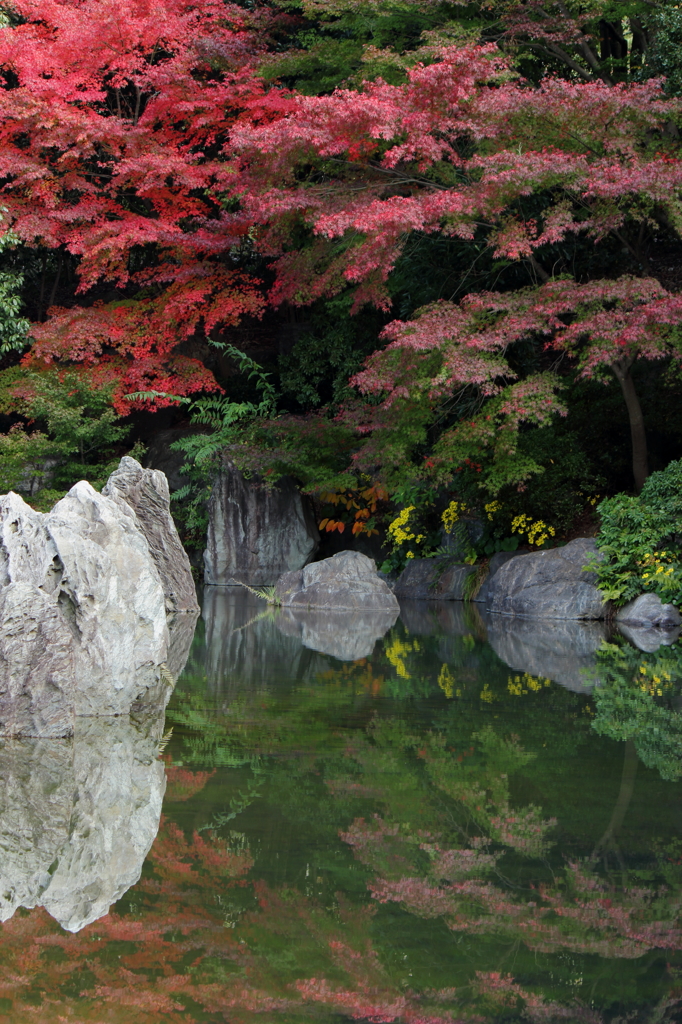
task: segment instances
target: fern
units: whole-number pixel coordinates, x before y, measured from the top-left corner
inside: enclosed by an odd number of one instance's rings
[[[231,344],[212,340],[210,344],[232,358],[238,365],[240,371],[253,381],[260,396],[260,401],[235,402],[226,395],[211,395],[192,400],[177,399],[187,403],[191,422],[210,429],[172,443],[171,448],[182,452],[185,458],[180,471],[188,477],[189,483],[173,493],[173,498],[184,525],[185,541],[189,546],[203,546],[208,518],[207,507],[222,452],[235,440],[248,422],[275,416],[278,396],[267,374],[257,362]],[[140,393],[138,397],[147,397]]]

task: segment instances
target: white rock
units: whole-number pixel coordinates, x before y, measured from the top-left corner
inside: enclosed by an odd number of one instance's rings
[[[71,734],[74,715],[125,715],[139,696],[149,690],[156,702],[167,687],[161,670],[167,658],[169,642],[163,588],[147,542],[132,509],[97,492],[86,482],[80,482],[47,514],[36,513],[15,493],[0,497],[0,734],[46,736]]]
[[[168,482],[164,473],[158,470],[144,468],[133,458],[126,456],[121,459],[119,467],[110,477],[101,493],[122,506],[133,510],[138,525],[146,538],[164,590],[167,612],[171,613],[200,611],[189,559],[182,545],[170,512],[170,496]]]
[[[132,514],[126,514],[117,503],[94,490],[88,482],[80,481],[45,517],[45,527],[63,567],[58,599],[62,612],[73,627],[76,640],[77,672],[76,714],[81,715],[111,715],[127,713],[134,699],[156,678],[158,666],[167,660],[168,638],[163,589],[147,543]]]

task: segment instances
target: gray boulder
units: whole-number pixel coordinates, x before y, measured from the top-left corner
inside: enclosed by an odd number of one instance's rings
[[[146,539],[163,587],[167,613],[188,612],[198,613],[199,609],[195,586],[188,557],[182,545],[170,512],[170,494],[166,476],[159,470],[145,469],[133,458],[125,456],[102,490],[102,494],[112,499],[124,509],[131,508]]]
[[[168,693],[161,673],[169,650],[163,589],[149,547],[131,508],[98,493],[85,481],[79,483],[46,515],[32,511],[19,496],[11,493],[0,498],[0,734],[50,736],[71,734],[74,716],[126,714],[139,696],[148,691]]]
[[[286,573],[277,581],[276,595],[279,602],[285,607],[362,610],[374,613],[386,611],[398,614],[399,608],[398,601],[385,582],[379,578],[374,561],[357,551],[343,551],[329,558],[306,566],[300,570]]]
[[[438,557],[427,559],[411,559],[394,585],[393,591],[398,598],[412,600],[464,600],[465,581],[476,571],[473,566],[453,563],[451,557]]]
[[[127,717],[92,720],[78,719],[72,739],[35,739],[0,741],[0,893],[0,922],[10,919],[19,907],[43,906],[67,931],[76,932],[107,913],[111,905],[138,881],[144,861],[158,830],[165,783],[164,766],[157,756],[163,728],[163,711],[142,726]]]
[[[230,585],[236,582],[257,585],[272,585],[282,573],[300,569],[312,558],[319,545],[319,534],[310,509],[291,479],[285,478],[269,489],[256,481],[248,480],[229,462],[225,462],[213,487],[209,504],[209,523],[206,549],[204,554],[205,582],[210,585]]]
[[[603,598],[596,586],[596,574],[585,568],[588,559],[599,556],[594,539],[579,538],[562,547],[531,553],[507,561],[495,574],[489,585],[487,607],[493,613],[532,618],[579,619],[600,619],[604,617],[606,608]]]
[[[487,614],[485,618],[488,641],[498,657],[516,672],[529,675],[542,681],[548,679],[577,693],[591,692],[595,685],[596,653],[606,636],[603,624],[599,622],[549,619],[542,621]]]
[[[304,609],[292,607],[282,609],[276,620],[277,628],[286,635],[297,637],[305,647],[343,661],[354,661],[371,657],[377,640],[383,637],[396,622],[399,609],[374,612],[363,609],[355,611],[341,610]]]
[[[663,604],[659,596],[653,593],[643,593],[619,609],[616,614],[616,623],[628,626],[665,629],[673,629],[682,625],[682,617],[676,607],[671,604]]]

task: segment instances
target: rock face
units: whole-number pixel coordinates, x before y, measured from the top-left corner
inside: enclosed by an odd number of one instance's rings
[[[397,614],[399,610],[397,599],[386,584],[377,574],[374,561],[357,551],[343,551],[329,558],[306,566],[302,569],[284,574],[278,581],[276,587],[276,595],[283,607],[312,608],[376,612],[387,611]]]
[[[465,595],[465,582],[476,570],[471,565],[453,564],[450,558],[437,557],[428,559],[411,559],[394,585],[394,593],[398,598],[413,600],[463,600]]]
[[[158,470],[144,468],[133,458],[127,456],[122,458],[119,467],[110,477],[102,492],[113,500],[124,509],[131,508],[146,539],[163,587],[167,612],[199,612],[199,607],[188,557],[181,543],[170,512],[170,498],[168,482],[164,474]]]
[[[344,610],[301,609],[292,607],[282,609],[276,620],[277,628],[286,635],[297,637],[305,647],[343,661],[354,661],[371,657],[377,640],[383,637],[394,624],[398,616],[398,609],[373,612],[364,609],[356,611]]]
[[[78,719],[73,739],[33,739],[0,741],[0,896],[0,921],[9,920],[19,907],[43,906],[67,931],[75,932],[107,913],[111,905],[139,879],[143,863],[157,833],[165,784],[164,766],[157,756],[163,725],[163,712],[139,725],[127,717],[92,720]]]
[[[87,482],[80,482],[47,514],[36,513],[15,493],[0,497],[0,736],[70,736],[77,716],[126,715],[135,701],[146,692],[156,702],[170,691],[164,668],[169,643],[164,594],[159,573],[136,513],[119,497],[115,499],[96,492]]]
[[[488,574],[472,600],[477,603],[487,605],[490,597],[490,589],[493,579],[500,568],[513,558],[522,556],[524,552],[509,552],[501,551],[492,555],[488,563]]]
[[[590,538],[579,538],[562,547],[533,553],[511,559],[498,570],[490,582],[486,607],[493,613],[532,618],[577,619],[602,619],[605,613],[605,603],[595,584],[597,576],[584,568],[590,556],[598,556],[595,541]]]
[[[252,585],[269,585],[274,583],[282,573],[302,568],[313,556],[319,545],[319,535],[311,513],[293,482],[285,478],[269,490],[253,481],[247,481],[235,467],[226,462],[213,488],[209,505],[209,524],[206,550],[204,555],[205,582],[210,585],[229,585],[235,581]]]
[[[30,583],[16,582],[0,590],[0,731],[7,736],[63,736],[72,733],[75,722],[75,667],[73,636],[58,607],[48,595]]]

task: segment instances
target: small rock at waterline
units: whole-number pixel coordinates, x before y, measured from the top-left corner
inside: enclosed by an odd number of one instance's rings
[[[653,593],[646,593],[640,595],[618,610],[616,617],[617,622],[624,625],[664,629],[674,629],[682,624],[682,617],[676,607],[671,604],[663,604],[659,596]]]

